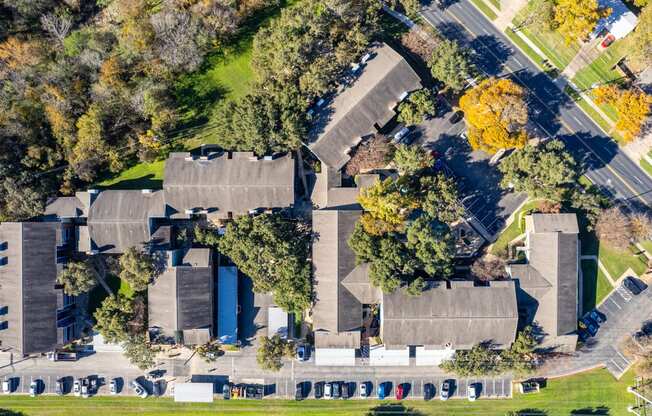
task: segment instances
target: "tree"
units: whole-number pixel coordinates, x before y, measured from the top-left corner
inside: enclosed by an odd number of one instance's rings
[[[441,81],[447,86],[456,91],[460,91],[465,87],[466,79],[474,74],[474,69],[470,58],[469,49],[461,47],[455,40],[442,39],[433,52],[428,62],[433,77]]]
[[[419,179],[421,188],[422,198],[422,210],[427,213],[430,217],[449,225],[459,220],[464,215],[464,208],[459,202],[459,193],[455,181],[451,178],[447,178],[443,173],[439,173],[433,176],[424,176]]]
[[[418,17],[418,14],[420,10],[421,6],[419,0],[399,0],[407,16],[413,19]]]
[[[576,169],[576,164],[572,156],[565,149],[563,142],[556,140],[552,140],[537,148],[529,146],[514,152],[500,163],[499,170],[503,175],[501,186],[505,189],[513,188],[516,192],[527,192],[531,198],[546,198],[555,201],[562,201],[571,187],[575,184],[577,176]]]
[[[608,200],[598,189],[592,186],[586,189],[582,187],[576,186],[571,191],[567,202],[569,203],[570,207],[579,211],[581,215],[579,217],[581,221],[586,223],[581,225],[588,230],[591,231],[593,230],[601,213],[603,208],[608,205]]]
[[[502,365],[505,369],[510,370],[520,377],[530,373],[536,368],[537,356],[535,352],[538,342],[534,335],[531,327],[527,326],[517,335],[516,339],[509,349],[503,350],[500,354]]]
[[[282,359],[285,357],[290,359],[294,353],[294,348],[292,344],[278,335],[275,335],[271,337],[264,336],[260,338],[260,342],[256,357],[258,365],[264,370],[275,371],[279,371],[283,365]]]
[[[345,173],[349,176],[354,176],[362,171],[372,169],[379,169],[385,167],[391,160],[391,156],[393,151],[393,147],[388,139],[381,135],[376,134],[374,137],[362,143],[356,147],[350,159],[345,166]]]
[[[412,254],[408,251],[402,243],[393,237],[387,236],[380,240],[378,252],[374,260],[369,267],[369,278],[372,285],[379,288],[385,293],[391,293],[400,287],[403,277],[414,273],[418,265]]]
[[[555,2],[554,0],[530,0],[527,5],[527,13],[524,19],[513,30],[518,30],[524,27],[531,26],[535,29],[549,31],[553,29],[554,22]]]
[[[421,264],[423,270],[431,276],[443,278],[450,276],[454,270],[453,260],[455,252],[455,247],[453,238],[448,226],[437,221],[432,221],[429,217],[422,215],[408,225],[406,234],[407,238],[407,247],[415,252],[415,256]]]
[[[597,236],[603,244],[620,251],[626,251],[631,243],[632,236],[632,227],[630,219],[617,207],[612,207],[602,211],[597,221],[595,229]]]
[[[616,127],[623,135],[623,137],[626,141],[630,141],[639,135],[645,122],[650,114],[650,107],[652,104],[652,97],[639,89],[622,90],[612,85],[605,85],[594,89],[597,104],[608,103],[612,105],[616,108],[618,116]]]
[[[412,175],[423,169],[431,167],[433,163],[432,157],[422,146],[408,146],[404,144],[399,144],[395,149],[393,160],[400,174],[405,175]]]
[[[253,151],[259,155],[265,155],[273,153],[297,149],[300,145],[302,139],[307,132],[306,127],[304,104],[300,104],[298,95],[288,95],[286,103],[266,92],[256,91],[237,101],[229,101],[217,126],[216,136],[223,147],[227,149],[246,151]]]
[[[411,93],[407,100],[400,103],[398,107],[398,121],[410,125],[419,124],[427,117],[435,113],[436,109],[434,97],[428,89],[422,89]]]
[[[18,178],[6,177],[0,187],[0,196],[4,203],[2,210],[2,219],[6,221],[11,220],[17,221],[26,220],[42,214],[45,208],[45,196],[41,187],[35,184],[34,178],[29,178],[28,172],[23,172]]]
[[[630,220],[631,229],[633,238],[638,241],[641,241],[649,239],[652,237],[652,221],[649,215],[645,213],[638,212],[631,215]]]
[[[128,340],[128,334],[127,325],[133,314],[133,306],[131,300],[121,295],[117,296],[108,296],[102,303],[99,308],[95,311],[94,316],[96,323],[94,328],[100,332],[104,338],[106,342],[112,343],[116,343]]]
[[[380,243],[379,238],[372,234],[366,232],[363,225],[359,222],[357,222],[352,233],[347,242],[349,246],[356,255],[356,264],[359,264],[367,262],[371,262],[377,258]]]
[[[410,282],[406,288],[405,292],[410,296],[418,296],[422,294],[426,287],[427,286],[425,281],[422,277],[418,277],[411,282]]]
[[[507,277],[506,264],[504,260],[498,257],[487,255],[476,260],[471,267],[471,272],[478,280],[485,281],[500,280]]]
[[[401,36],[401,44],[407,49],[419,57],[425,62],[428,62],[439,42],[441,40],[439,35],[436,30],[431,26],[423,26],[417,24]]]
[[[416,199],[402,185],[400,179],[396,181],[391,178],[387,178],[382,181],[377,181],[372,186],[362,189],[358,197],[358,201],[370,216],[392,226],[397,230],[402,228],[404,221],[412,210],[418,207]]]
[[[457,350],[453,359],[444,361],[440,364],[440,368],[447,372],[455,374],[462,377],[481,376],[501,374],[502,368],[500,361],[500,357],[487,343],[475,345],[469,350]]]
[[[584,40],[594,29],[597,23],[601,18],[606,17],[611,13],[611,9],[600,7],[598,0],[584,0],[580,2],[573,0],[557,0],[554,12],[554,20],[557,25],[557,29],[564,37],[567,44],[580,40]]]
[[[156,353],[158,349],[153,347],[145,340],[145,336],[143,334],[131,335],[123,344],[124,351],[124,355],[129,359],[131,363],[135,365],[141,370],[145,370],[154,366],[155,362]]]
[[[627,51],[630,52],[630,59],[638,66],[642,68],[652,65],[652,3],[644,7],[638,17],[638,23],[632,35],[630,35],[630,46]]]
[[[198,356],[208,363],[216,361],[219,356],[225,353],[222,351],[219,343],[215,341],[199,345],[194,348]]]
[[[135,247],[130,247],[124,252],[120,258],[120,278],[127,282],[134,291],[138,292],[146,290],[147,286],[154,275],[155,271],[153,258],[149,255],[142,252]]]
[[[66,264],[62,271],[58,274],[57,279],[58,283],[64,285],[64,292],[69,295],[76,296],[89,291],[95,286],[97,282],[90,265],[86,262],[74,262],[74,261]]]
[[[528,120],[527,107],[525,101],[525,93],[522,88],[509,79],[502,79],[490,78],[483,81],[477,86],[467,91],[460,101],[460,107],[464,112],[468,130],[468,139],[471,146],[475,149],[479,149],[491,154],[506,148],[521,148],[526,144],[527,138],[524,128]]]
[[[277,214],[264,214],[253,217],[243,215],[227,225],[225,234],[218,239],[217,246],[221,253],[231,259],[241,271],[253,280],[254,291],[258,293],[273,292],[275,304],[287,311],[302,311],[309,307],[311,302],[310,265],[307,260],[309,253],[309,231],[307,226],[301,222],[288,220]]]

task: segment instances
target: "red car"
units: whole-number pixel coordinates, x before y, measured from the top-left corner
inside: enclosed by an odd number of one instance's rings
[[[398,400],[402,400],[404,397],[404,389],[402,384],[399,384],[396,389],[396,399]]]

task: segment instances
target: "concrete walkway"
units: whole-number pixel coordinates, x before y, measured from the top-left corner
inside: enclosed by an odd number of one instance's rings
[[[494,11],[498,17],[493,21],[494,25],[498,27],[502,31],[503,31],[512,25],[513,20],[521,9],[527,5],[528,1],[526,0],[501,0],[501,9],[497,10],[489,1],[485,1]]]
[[[584,43],[583,42],[579,51],[563,71],[562,75],[569,79],[571,79],[583,68],[591,64],[603,51],[600,47],[600,38]]]

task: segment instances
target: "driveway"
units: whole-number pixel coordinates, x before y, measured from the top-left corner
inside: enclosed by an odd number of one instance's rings
[[[605,366],[616,378],[620,378],[629,367],[631,363],[624,354],[620,346],[625,339],[642,328],[652,315],[652,290],[649,288],[636,296],[615,289],[597,309],[606,317],[606,322],[602,323],[595,337],[589,339],[585,345],[570,357],[560,358],[545,364],[541,369],[542,374],[549,376],[566,374],[598,366]]]

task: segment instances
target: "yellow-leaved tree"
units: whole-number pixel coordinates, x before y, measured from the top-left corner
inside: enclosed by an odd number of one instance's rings
[[[467,92],[460,100],[460,107],[464,112],[468,130],[468,139],[471,146],[475,149],[479,149],[492,154],[503,148],[521,148],[527,143],[527,136],[523,128],[527,124],[528,116],[524,90],[520,86],[508,79],[489,78]]]
[[[579,40],[585,39],[594,29],[599,19],[607,16],[611,13],[611,9],[600,7],[598,0],[558,0],[554,10],[554,20],[557,26],[558,31],[563,35],[567,44]]]
[[[363,226],[368,233],[377,235],[390,231],[397,231],[402,229],[405,221],[410,212],[419,206],[413,194],[402,183],[401,179],[395,180],[388,178],[383,181],[378,181],[373,185],[363,189],[358,197],[358,201],[362,206],[366,212],[365,217],[362,222]]]
[[[597,104],[607,103],[614,106],[618,115],[618,119],[615,128],[621,132],[625,141],[630,141],[640,134],[642,128],[647,118],[650,114],[650,107],[652,104],[652,97],[641,90],[632,88],[632,89],[623,90],[613,85],[604,85],[593,90]]]

